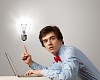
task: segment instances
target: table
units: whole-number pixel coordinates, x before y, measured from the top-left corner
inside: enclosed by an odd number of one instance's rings
[[[52,80],[46,77],[23,77],[11,76],[0,76],[0,80]]]

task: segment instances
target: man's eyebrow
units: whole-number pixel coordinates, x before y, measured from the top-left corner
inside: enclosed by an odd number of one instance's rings
[[[42,41],[48,40],[46,39],[42,39]]]
[[[57,36],[50,36],[49,39],[51,38],[55,38]]]
[[[55,36],[49,36],[52,37],[57,37]]]
[[[55,36],[50,36],[48,39],[54,37],[57,37]],[[41,41],[48,40],[46,39],[41,39],[43,40]]]

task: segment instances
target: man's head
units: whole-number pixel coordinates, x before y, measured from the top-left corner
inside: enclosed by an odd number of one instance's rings
[[[59,49],[62,44],[64,44],[63,39],[63,38],[62,34],[57,26],[47,26],[45,27],[40,31],[39,38],[42,45],[44,47],[47,49],[48,49],[49,52],[53,53],[53,49]],[[57,53],[57,50],[56,51]],[[55,51],[54,52],[55,54]]]

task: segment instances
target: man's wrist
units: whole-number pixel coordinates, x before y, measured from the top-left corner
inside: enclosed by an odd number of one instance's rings
[[[30,61],[28,65],[29,65],[29,68],[33,63],[33,61]]]

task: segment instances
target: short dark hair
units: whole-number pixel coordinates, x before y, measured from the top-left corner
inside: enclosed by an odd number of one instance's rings
[[[47,26],[45,27],[41,30],[39,35],[39,39],[43,47],[45,47],[42,40],[42,37],[46,36],[48,33],[53,32],[54,32],[55,36],[56,34],[57,39],[62,41],[62,44],[64,44],[63,38],[62,34],[60,30],[57,26]]]

